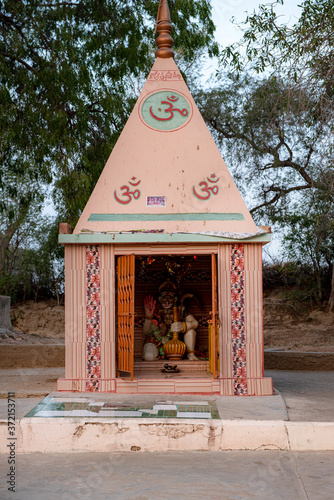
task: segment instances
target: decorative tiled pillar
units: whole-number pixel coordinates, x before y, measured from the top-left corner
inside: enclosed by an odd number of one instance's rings
[[[100,390],[101,364],[101,304],[100,281],[100,254],[98,245],[90,245],[86,247],[86,376],[88,380],[86,382],[86,392],[96,392]]]
[[[222,395],[248,396],[255,395],[272,395],[272,380],[263,376],[263,356],[264,352],[263,339],[262,283],[262,244],[240,243],[219,245],[218,254],[219,284],[219,312],[221,324],[220,333],[220,359],[221,387],[220,391]]]
[[[246,335],[245,306],[245,273],[244,250],[244,245],[240,244],[236,244],[231,247],[230,271],[231,287],[231,322],[232,344],[233,395],[247,395],[247,388]]]

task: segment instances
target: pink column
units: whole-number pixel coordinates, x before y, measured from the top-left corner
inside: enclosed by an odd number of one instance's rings
[[[95,392],[115,392],[115,365],[114,312],[114,245],[65,245],[65,378],[58,380],[57,388],[64,391]]]
[[[100,271],[101,281],[101,390],[104,392],[114,392],[115,388],[116,368],[115,364],[116,360],[115,337],[115,283],[114,260],[114,245],[100,245],[100,259],[101,267]]]
[[[264,364],[263,357],[264,353],[263,347],[262,274],[262,245],[251,243],[237,243],[233,244],[221,244],[218,251],[219,277],[219,302],[221,326],[220,331],[220,351],[221,395],[272,395],[272,379],[263,377]]]
[[[83,381],[86,377],[86,270],[86,247],[81,245],[65,245],[65,379],[59,379],[57,386],[58,390],[72,391],[84,391],[85,387]]]

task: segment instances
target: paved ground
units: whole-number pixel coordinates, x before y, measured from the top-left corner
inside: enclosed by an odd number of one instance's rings
[[[301,452],[256,451],[252,452],[216,452],[114,453],[38,454],[17,456],[17,472],[15,493],[6,491],[6,475],[8,471],[8,464],[2,461],[0,469],[0,499],[5,500],[9,499],[22,500],[85,500],[134,499],[139,500],[206,499],[241,500],[248,499],[271,500],[329,500],[333,498],[334,484],[334,452]]]
[[[265,372],[265,376],[269,376],[273,378],[274,387],[281,393],[285,401],[289,418],[292,421],[334,421],[334,371],[323,372],[303,371],[289,371],[269,370]]]

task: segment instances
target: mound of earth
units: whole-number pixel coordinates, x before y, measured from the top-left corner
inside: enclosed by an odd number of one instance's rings
[[[12,306],[11,312],[12,322],[15,332],[15,339],[3,339],[1,343],[37,344],[61,344],[65,342],[65,313],[63,305],[57,305],[57,301],[43,301],[39,302],[29,301]]]
[[[266,349],[276,349],[308,351],[334,352],[334,314],[321,309],[311,310],[303,309],[301,313],[293,304],[283,299],[280,293],[273,293],[264,297],[264,344]],[[30,301],[12,306],[12,320],[15,331],[15,338],[0,339],[0,343],[5,344],[59,344],[64,343],[65,330],[64,325],[64,306],[57,305],[56,301],[43,301],[39,302]]]
[[[286,350],[309,351],[334,352],[334,313],[321,308],[313,310],[304,307],[300,310],[290,302],[284,300],[281,294],[276,293],[264,297],[264,345],[266,349],[281,349]]]

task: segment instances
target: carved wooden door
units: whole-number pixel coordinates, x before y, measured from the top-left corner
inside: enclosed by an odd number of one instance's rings
[[[134,308],[135,262],[135,254],[118,257],[117,265],[118,287],[118,300],[117,323],[118,327],[117,334],[117,345],[118,359],[117,372],[118,376],[127,375],[133,381],[134,361]]]
[[[217,270],[217,264],[216,255],[212,253],[211,258],[212,280],[212,317],[210,323],[209,333],[210,337],[209,342],[209,370],[212,374],[214,379],[218,377],[218,370],[219,340],[219,324],[218,311]]]

